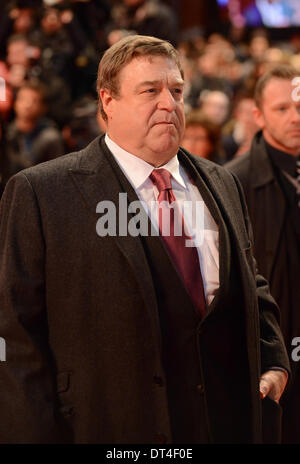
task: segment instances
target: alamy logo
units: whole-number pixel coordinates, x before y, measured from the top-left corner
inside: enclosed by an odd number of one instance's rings
[[[294,337],[291,342],[292,346],[294,346],[296,347],[292,350],[291,357],[294,362],[298,362],[300,359],[300,337]]]
[[[4,338],[0,337],[0,361],[6,361],[6,343]]]
[[[171,226],[171,217],[174,224],[174,235],[188,237],[185,242],[186,247],[200,246],[203,242],[204,236],[204,201],[183,201],[180,205],[176,202],[173,203],[153,201],[147,204],[143,201],[138,200],[128,203],[127,198],[127,193],[119,193],[119,202],[118,207],[111,201],[102,201],[97,204],[96,212],[102,215],[98,220],[96,224],[96,231],[99,237],[114,236],[125,236],[129,235],[134,237],[141,236],[159,236],[158,223],[158,217],[162,217],[161,230],[161,236],[170,236]],[[184,226],[183,228],[182,215],[184,218]],[[149,218],[150,220],[150,232],[149,229]]]
[[[300,101],[300,76],[296,77],[292,80],[292,85],[295,86],[296,86],[292,93],[292,97],[293,101],[298,102]]]
[[[2,101],[6,101],[6,83],[4,78],[2,77],[0,77],[0,102]]]

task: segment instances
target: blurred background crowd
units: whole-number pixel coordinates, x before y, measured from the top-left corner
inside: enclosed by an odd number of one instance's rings
[[[186,84],[185,91],[186,131],[182,145],[195,154],[222,164],[246,152],[257,129],[252,115],[254,86],[259,76],[275,63],[288,63],[300,70],[300,1],[277,2],[273,0],[216,0],[208,2],[193,0],[12,0],[0,2],[0,194],[9,177],[27,167],[84,147],[96,136],[105,131],[105,125],[97,113],[96,75],[99,61],[106,48],[128,34],[153,35],[172,42],[180,52],[184,68]],[[290,9],[276,9],[276,3],[288,5]]]

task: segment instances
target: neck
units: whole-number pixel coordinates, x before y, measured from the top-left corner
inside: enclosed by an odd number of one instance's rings
[[[300,146],[292,147],[287,147],[283,145],[279,142],[277,141],[267,133],[266,134],[263,130],[263,134],[265,139],[269,145],[276,149],[292,156],[296,157],[299,155],[300,151]]]

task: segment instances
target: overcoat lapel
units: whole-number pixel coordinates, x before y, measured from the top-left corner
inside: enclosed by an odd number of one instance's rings
[[[206,165],[204,169],[194,159],[186,154],[184,150],[180,149],[178,156],[180,162],[185,168],[198,188],[201,195],[206,205],[218,226],[219,232],[219,275],[220,287],[214,299],[208,307],[208,316],[214,313],[215,308],[221,309],[223,306],[218,304],[223,295],[227,292],[229,282],[229,278],[231,254],[230,239],[226,225],[222,216],[222,202],[219,203],[219,198],[214,185],[215,173],[215,169]]]
[[[265,245],[265,250],[260,250],[260,253],[264,253],[267,257],[267,263],[266,278],[270,280],[276,256],[285,216],[286,208],[285,200],[280,188],[274,176],[267,153],[263,138],[255,140],[251,151],[250,162],[250,194],[251,210],[255,212],[255,230],[259,230],[263,227],[262,234],[269,239]],[[265,202],[263,206],[260,206],[261,202]],[[257,240],[259,243],[264,241]]]
[[[188,158],[185,154],[185,159],[197,170],[201,177],[197,179],[197,184],[200,192],[205,191],[209,193],[217,204],[221,214],[219,212],[219,218],[221,219],[225,218],[226,224],[226,230],[228,227],[236,241],[238,246],[245,249],[249,246],[249,243],[247,235],[240,218],[241,211],[239,205],[232,203],[232,193],[229,187],[229,184],[224,182],[222,178],[219,174],[218,170],[214,164],[202,166],[201,160],[197,161],[191,158]],[[208,206],[213,205],[209,202]],[[201,178],[203,179],[201,183]]]
[[[70,169],[69,173],[79,192],[90,212],[95,218],[95,234],[96,232],[96,222],[98,218],[96,215],[96,208],[99,201],[110,201],[116,206],[116,214],[117,224],[119,216],[125,212],[120,210],[119,199],[119,193],[124,192],[120,183],[110,162],[107,158],[112,156],[104,144],[98,137],[84,151],[80,164],[77,168]],[[151,274],[140,237],[134,237],[128,233],[124,236],[121,236],[117,233],[113,238],[116,244],[130,265],[136,277],[143,298],[153,324],[153,328],[155,340],[159,339],[159,349],[161,349],[161,341],[156,297]],[[128,220],[130,219],[130,215],[128,215]]]

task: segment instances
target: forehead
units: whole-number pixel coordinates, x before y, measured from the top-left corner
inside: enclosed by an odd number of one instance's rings
[[[121,85],[123,83],[135,85],[146,80],[148,81],[157,80],[166,80],[173,79],[179,83],[183,83],[180,71],[176,63],[173,59],[166,56],[154,56],[150,56],[138,57],[134,58],[121,69],[119,76]]]
[[[294,88],[292,84],[292,79],[278,78],[273,77],[266,84],[263,90],[262,95],[262,99],[263,103],[272,104],[278,101],[285,100],[292,100],[292,95]]]
[[[18,91],[17,96],[19,98],[29,98],[33,100],[40,99],[41,99],[41,97],[40,92],[34,89],[28,88],[22,88]]]
[[[19,49],[22,49],[27,47],[27,42],[23,40],[16,40],[18,41],[11,42],[8,46],[8,51],[10,52],[15,51]]]
[[[225,94],[219,93],[215,93],[213,92],[207,96],[206,101],[207,103],[212,104],[216,104],[227,105],[228,101],[228,100]]]

